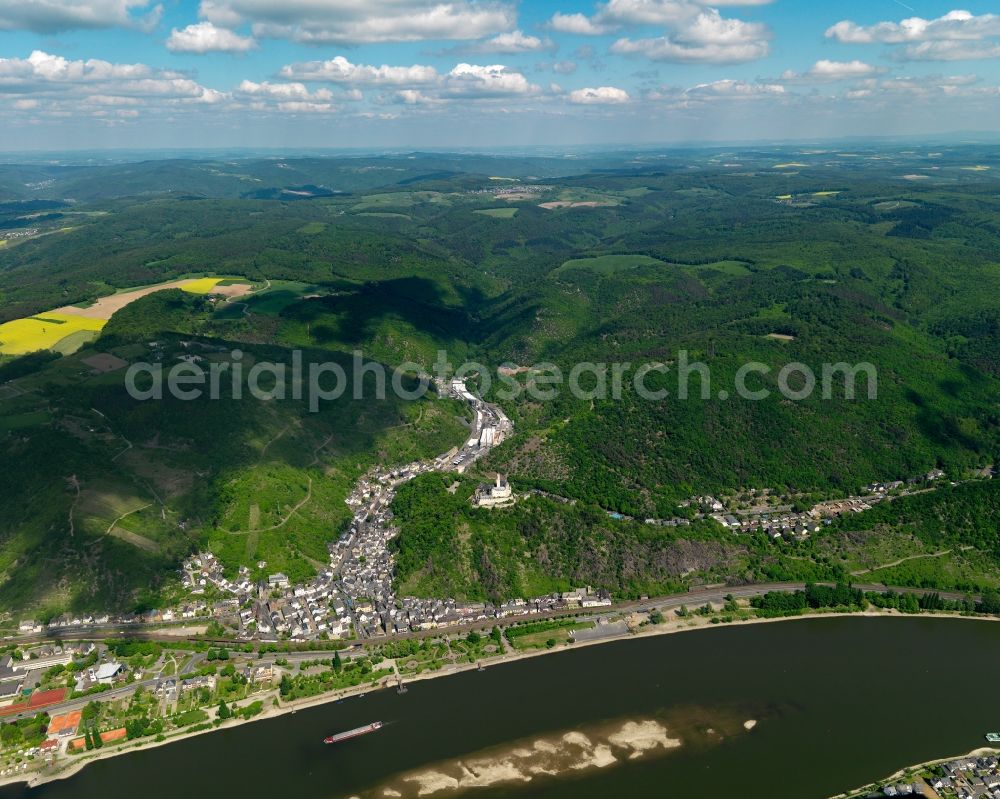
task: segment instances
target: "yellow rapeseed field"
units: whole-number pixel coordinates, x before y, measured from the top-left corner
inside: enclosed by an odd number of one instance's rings
[[[0,325],[0,353],[8,355],[20,355],[44,349],[51,349],[61,340],[75,333],[86,331],[98,332],[105,326],[106,320],[96,319],[56,312],[50,312],[33,317],[14,320]]]
[[[227,277],[209,277],[176,280],[171,282],[124,291],[102,297],[87,307],[66,306],[61,309],[41,313],[31,317],[14,320],[0,325],[0,355],[20,355],[46,349],[57,349],[65,354],[75,351],[88,342],[87,333],[96,333],[103,329],[112,315],[135,300],[162,289],[176,287],[193,294],[209,294]]]
[[[180,285],[181,289],[190,293],[199,294],[208,294],[224,278],[201,278],[199,279],[193,279]]]

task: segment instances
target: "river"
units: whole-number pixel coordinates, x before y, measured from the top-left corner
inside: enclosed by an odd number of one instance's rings
[[[412,796],[445,784],[466,786],[425,795],[562,799],[723,796],[745,799],[818,799],[871,781],[910,764],[983,746],[983,732],[1000,728],[1000,697],[992,686],[1000,656],[1000,624],[960,619],[815,618],[768,624],[713,629],[593,646],[414,684],[404,696],[387,690],[94,763],[70,778],[30,789],[18,785],[0,790],[0,799],[99,799],[132,795],[148,799],[285,796],[306,799]],[[381,731],[334,746],[323,746],[322,737],[375,720],[386,722]]]

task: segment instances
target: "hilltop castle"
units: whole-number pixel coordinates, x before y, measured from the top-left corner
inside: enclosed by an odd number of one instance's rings
[[[513,504],[514,498],[511,488],[506,478],[497,473],[495,483],[491,485],[480,485],[476,491],[473,500],[476,507],[500,507]]]

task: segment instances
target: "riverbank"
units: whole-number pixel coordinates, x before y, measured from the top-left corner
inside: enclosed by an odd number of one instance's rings
[[[878,785],[893,784],[910,776],[955,760],[960,760],[983,757],[993,755],[1000,755],[1000,749],[988,747],[981,747],[966,753],[937,759],[918,764],[905,767],[879,780],[862,787],[830,797],[828,799],[857,799],[862,796],[866,796],[873,790],[877,790]]]
[[[377,686],[363,685],[334,693],[324,694],[292,702],[273,702],[278,696],[277,689],[256,697],[266,705],[260,714],[249,719],[231,719],[218,726],[188,732],[180,731],[159,741],[152,739],[141,740],[76,756],[66,756],[53,770],[9,775],[0,779],[0,786],[26,782],[29,788],[73,776],[87,765],[96,761],[162,746],[200,735],[276,717],[358,696],[365,693],[395,687],[396,677],[387,677]],[[720,629],[777,622],[851,617],[912,619],[917,618],[948,618],[978,621],[1000,621],[997,617],[965,615],[954,613],[903,614],[895,610],[869,610],[864,612],[813,612],[792,616],[772,618],[750,618],[712,624],[711,617],[697,616],[670,619],[659,625],[648,624],[623,633],[613,634],[600,638],[530,651],[508,651],[481,661],[482,667],[488,669],[498,665],[610,643],[709,629]],[[449,676],[479,669],[481,663],[461,663],[411,676],[403,680],[405,684]],[[634,613],[629,615],[634,621],[640,614]]]

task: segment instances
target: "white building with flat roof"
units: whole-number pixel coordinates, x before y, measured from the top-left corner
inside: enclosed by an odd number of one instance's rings
[[[102,664],[93,670],[93,680],[102,684],[111,685],[114,679],[124,672],[124,666],[117,662],[111,662]]]

